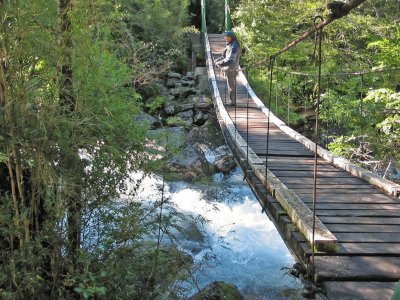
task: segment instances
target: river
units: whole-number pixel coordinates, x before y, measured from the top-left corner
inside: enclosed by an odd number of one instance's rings
[[[184,182],[165,182],[165,196],[168,200],[168,205],[173,207],[178,211],[195,218],[206,221],[197,226],[203,237],[195,237],[176,234],[181,245],[182,250],[192,255],[194,262],[200,266],[193,274],[200,288],[214,281],[220,280],[235,284],[247,299],[301,299],[301,285],[299,281],[287,274],[289,268],[296,262],[273,224],[265,214],[261,212],[261,207],[248,185],[243,179],[242,171],[238,168],[229,175],[215,174],[213,184],[196,184]],[[137,195],[139,201],[158,201],[160,196],[159,186],[162,178],[155,176],[151,176],[144,179]],[[196,291],[193,286],[192,293]]]

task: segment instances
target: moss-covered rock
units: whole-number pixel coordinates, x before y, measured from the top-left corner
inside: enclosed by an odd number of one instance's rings
[[[244,300],[243,296],[235,285],[227,283],[220,281],[215,281],[207,286],[189,299],[194,300]]]

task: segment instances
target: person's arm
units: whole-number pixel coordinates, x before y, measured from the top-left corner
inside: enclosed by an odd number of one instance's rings
[[[227,49],[225,49],[222,55],[216,59],[213,61],[218,64],[225,59],[226,55]]]
[[[232,46],[232,50],[230,56],[223,59],[219,65],[222,67],[226,67],[231,65],[234,64],[234,63],[236,59],[239,54],[239,44],[236,42],[234,42]]]

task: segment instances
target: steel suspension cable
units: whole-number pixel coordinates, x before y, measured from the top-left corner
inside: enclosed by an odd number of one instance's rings
[[[314,144],[315,142],[314,157],[313,185],[313,208],[312,212],[313,214],[312,237],[312,275],[314,281],[315,267],[315,236],[316,214],[317,190],[317,182],[318,160],[318,152],[319,130],[319,115],[321,94],[322,64],[322,47],[323,31],[323,27],[321,27],[315,31],[316,35],[316,43],[318,40],[318,45],[317,49],[318,57],[317,61],[318,67],[317,95],[316,113],[315,130],[315,137]],[[317,29],[318,25],[316,23],[319,19],[323,23],[324,21],[322,17],[318,16],[314,18],[314,25]]]
[[[268,180],[268,167],[269,149],[270,129],[271,106],[272,102],[272,96],[273,76],[273,72],[276,58],[274,57],[270,57],[269,67],[270,75],[269,87],[268,108],[268,114],[267,118],[268,120],[267,125],[267,129],[266,150],[266,160],[265,175],[266,183]]]

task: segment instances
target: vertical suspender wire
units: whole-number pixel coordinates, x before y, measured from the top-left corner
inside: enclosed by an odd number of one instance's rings
[[[323,28],[316,30],[316,39],[318,39],[318,62],[317,60],[318,68],[317,97],[315,129],[315,137],[314,144],[315,142],[314,156],[313,189],[313,215],[312,238],[312,265],[311,263],[312,271],[312,278],[314,281],[315,273],[315,237],[316,215],[317,187],[317,180],[318,158],[318,150],[319,128],[319,112],[320,108],[321,88],[322,59],[322,50]],[[316,27],[317,20],[323,22],[323,18],[320,16],[314,17],[314,26]]]
[[[234,120],[235,128],[235,143],[237,139],[238,130],[237,129],[237,78],[238,72],[239,71],[235,70],[234,79],[234,94],[233,97],[235,98],[230,100],[233,101],[234,101],[235,111],[235,116]]]
[[[292,78],[292,76],[291,74],[287,75],[289,76],[289,84],[287,96],[287,125],[290,126],[290,106],[291,96],[292,80],[291,82]]]
[[[275,83],[275,115],[278,116],[278,85],[279,84]]]
[[[360,77],[360,105],[361,131],[361,153],[363,156],[364,152],[364,141],[365,143],[364,136],[365,127],[364,114],[364,106],[363,99],[364,95],[363,91],[364,85],[364,74],[361,74]]]
[[[249,91],[250,86],[249,85],[249,71],[250,70],[246,69],[247,77],[246,75],[247,83],[246,89],[247,93],[246,114],[246,158],[247,164],[246,168],[245,177],[245,179],[247,175],[247,171],[249,168],[249,100],[250,96]]]
[[[268,115],[267,120],[268,118],[267,129],[266,149],[266,160],[265,175],[265,179],[267,183],[268,181],[268,168],[269,148],[270,126],[271,107],[272,99],[272,95],[273,77],[273,73],[275,61],[276,58],[271,56],[270,59],[269,66],[270,76],[269,89],[268,108]]]

